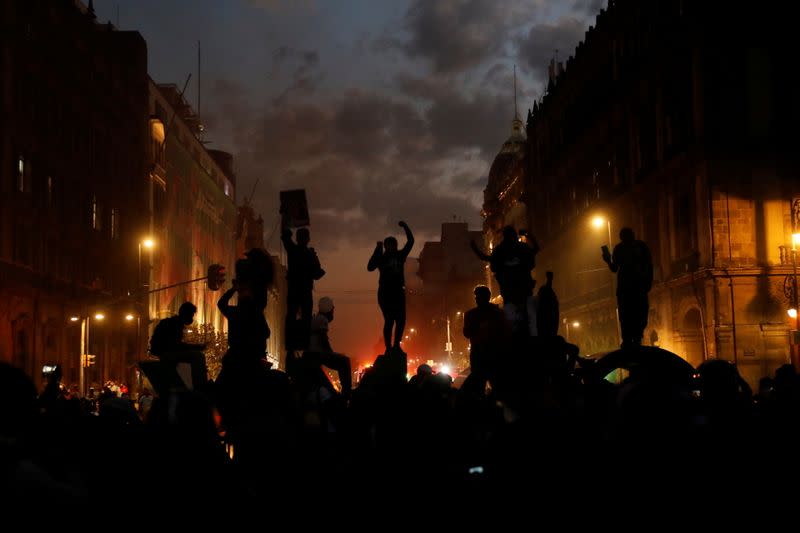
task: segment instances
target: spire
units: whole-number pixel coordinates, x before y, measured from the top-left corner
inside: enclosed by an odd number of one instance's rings
[[[516,79],[516,66],[514,63],[513,72],[513,77],[514,99],[514,115],[515,119],[519,119],[517,103]]]
[[[514,105],[514,117],[512,121],[512,136],[522,136],[522,127],[523,123],[519,117],[518,110],[517,102],[516,79],[516,65],[514,65],[513,72]]]

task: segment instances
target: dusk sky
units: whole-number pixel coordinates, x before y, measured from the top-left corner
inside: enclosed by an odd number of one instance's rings
[[[438,239],[441,223],[456,218],[480,228],[479,212],[490,163],[509,134],[513,111],[512,67],[517,64],[517,91],[521,118],[544,89],[548,61],[556,54],[565,62],[605,2],[594,0],[334,0],[95,0],[98,21],[118,21],[120,30],[138,30],[147,41],[150,75],[156,82],[182,85],[190,72],[193,76],[185,96],[194,107],[197,102],[197,40],[203,42],[201,117],[206,125],[209,147],[230,151],[235,155],[239,204],[251,191],[256,178],[261,177],[252,202],[264,218],[269,251],[278,252],[278,190],[306,188],[310,206],[312,241],[328,274],[317,286],[315,299],[327,294],[335,300],[338,314],[331,333],[334,348],[357,358],[373,357],[382,322],[376,301],[377,273],[368,273],[365,267],[375,242],[390,234],[402,237],[397,221],[406,220],[418,238],[412,256],[418,255],[425,240]]]

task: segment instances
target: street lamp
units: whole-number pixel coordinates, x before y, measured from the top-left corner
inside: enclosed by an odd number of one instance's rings
[[[798,336],[800,336],[800,315],[798,315],[798,310],[800,307],[798,303],[797,262],[798,245],[800,247],[800,233],[792,233],[792,255],[793,277],[792,283],[793,289],[793,308],[789,310],[789,316],[795,320],[795,326],[792,338],[794,349],[796,353],[800,351],[800,347],[798,347]],[[800,357],[799,353],[796,357]]]
[[[80,350],[79,381],[79,387],[81,395],[85,396],[86,392],[85,381],[85,368],[88,363],[90,346],[89,338],[90,328],[90,323],[89,316],[72,316],[69,320],[73,323],[80,321],[81,325]],[[104,313],[100,312],[96,312],[94,316],[95,320],[102,321],[105,317]]]
[[[608,248],[611,249],[612,243],[612,236],[610,222],[610,218],[600,215],[595,215],[590,221],[592,226],[596,229],[600,230],[605,225],[607,230],[608,244]],[[621,337],[618,305],[615,300],[615,314],[616,324],[617,342],[620,343]],[[614,292],[614,273],[610,271],[611,277],[612,298],[615,298]]]
[[[565,325],[566,333],[566,340],[569,344],[570,340],[570,324],[572,328],[576,329],[580,327],[580,322],[576,321],[572,321],[571,323],[565,318],[563,320],[563,324]]]
[[[155,241],[151,238],[147,237],[149,238],[145,238],[138,243],[138,251],[137,274],[137,280],[139,285],[138,289],[140,290],[144,287],[149,287],[149,274],[147,283],[142,283],[141,266],[142,247],[148,250],[152,250],[155,246]]]
[[[594,228],[599,230],[603,228],[604,225],[607,229],[608,239],[608,245],[610,249],[612,242],[610,219],[601,215],[596,215],[591,219],[591,223]]]
[[[141,324],[141,317],[145,312],[148,319],[144,324],[149,324],[149,292],[150,270],[148,267],[146,282],[142,280],[141,263],[142,247],[151,252],[151,256],[148,265],[152,264],[152,251],[155,247],[156,243],[154,239],[150,237],[146,237],[138,242],[137,281],[136,302],[138,309],[137,317],[136,348],[136,358],[141,357],[142,353],[141,338],[142,340]],[[142,302],[143,294],[147,300]]]

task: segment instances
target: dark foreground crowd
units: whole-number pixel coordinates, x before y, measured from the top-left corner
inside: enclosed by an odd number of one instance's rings
[[[334,388],[321,373],[321,365],[341,365],[341,378],[350,366],[331,351],[326,334],[334,313],[331,300],[323,298],[311,324],[304,354],[290,353],[287,372],[272,369],[252,352],[262,348],[270,330],[263,318],[262,286],[242,262],[237,286],[223,295],[219,304],[228,319],[231,347],[218,380],[193,387],[161,387],[146,413],[114,394],[102,394],[95,406],[50,387],[40,394],[22,370],[0,363],[0,501],[8,516],[18,511],[34,521],[65,519],[85,527],[100,526],[99,517],[108,515],[127,520],[128,525],[160,528],[165,524],[246,523],[292,530],[312,523],[330,529],[364,527],[394,530],[404,523],[425,527],[431,517],[459,525],[483,517],[496,522],[515,515],[527,529],[554,519],[565,527],[580,519],[596,523],[624,519],[642,505],[659,510],[648,522],[654,527],[694,507],[726,515],[753,508],[770,494],[794,494],[796,434],[800,417],[800,379],[791,365],[784,365],[753,392],[730,362],[710,359],[695,369],[672,353],[638,344],[635,332],[621,349],[595,361],[581,357],[578,348],[557,335],[558,313],[543,303],[555,297],[542,290],[536,307],[519,298],[516,325],[491,299],[487,287],[476,288],[476,307],[465,316],[464,333],[472,341],[472,375],[456,390],[451,377],[422,365],[408,381],[406,357],[389,327],[384,330],[387,347],[355,388]],[[386,318],[402,331],[402,293],[393,289],[402,266],[391,254],[408,255],[393,244],[377,247],[369,266],[388,271],[380,301]],[[308,307],[296,291],[293,306]],[[529,314],[537,314],[534,336]],[[28,514],[31,506],[49,511]],[[237,306],[229,302],[238,291]]]

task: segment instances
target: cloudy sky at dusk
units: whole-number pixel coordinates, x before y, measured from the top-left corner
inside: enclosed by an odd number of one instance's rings
[[[148,43],[150,74],[156,82],[182,85],[188,74],[193,73],[186,99],[197,105],[197,40],[202,41],[202,115],[212,147],[235,153],[239,200],[248,195],[257,177],[261,178],[252,203],[265,219],[268,239],[276,225],[278,190],[306,188],[311,210],[312,240],[329,274],[318,285],[315,298],[327,294],[335,299],[338,313],[332,332],[333,347],[363,358],[380,337],[380,318],[375,297],[377,274],[366,272],[366,263],[375,242],[390,234],[402,235],[396,221],[405,219],[417,235],[416,257],[425,240],[438,239],[440,222],[458,218],[479,229],[479,209],[490,163],[510,131],[513,114],[512,67],[517,64],[519,109],[522,116],[543,90],[547,64],[558,48],[561,60],[570,55],[604,2],[595,0],[152,0],[95,0],[99,21],[118,21],[121,30],[139,30]],[[276,231],[268,246],[275,253],[279,244]]]

